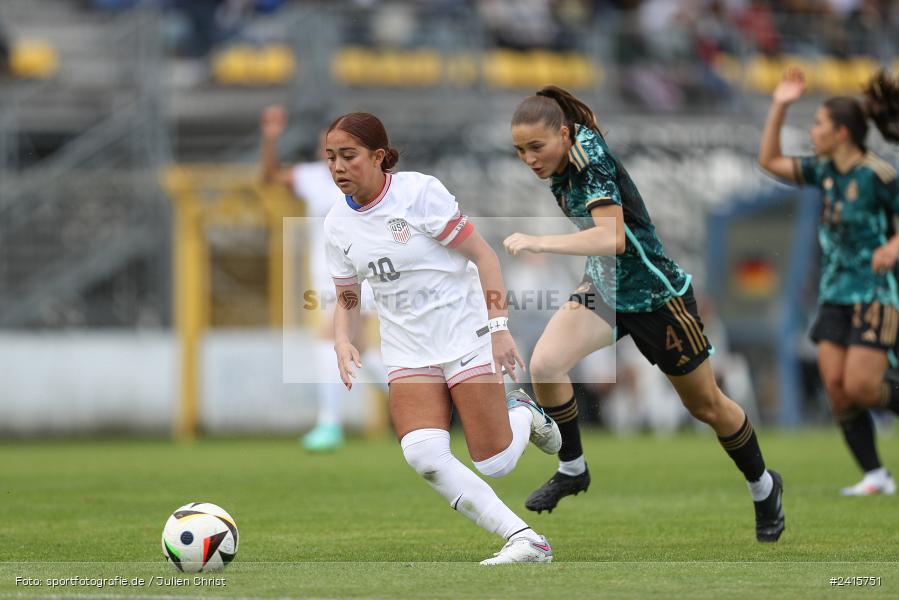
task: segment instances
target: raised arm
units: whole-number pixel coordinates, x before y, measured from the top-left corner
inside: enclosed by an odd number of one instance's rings
[[[780,140],[782,128],[788,106],[799,99],[806,89],[804,74],[799,68],[791,68],[785,74],[783,79],[778,85],[772,94],[772,103],[765,124],[758,156],[758,163],[760,167],[769,173],[782,179],[796,183],[798,182],[793,158],[782,155]]]
[[[267,183],[276,183],[287,186],[292,186],[292,170],[281,163],[278,152],[278,144],[286,126],[286,112],[282,105],[273,105],[268,107],[263,111],[261,121],[261,130],[262,146],[260,158],[260,171],[262,180]]]
[[[622,206],[615,204],[608,204],[592,208],[590,212],[595,226],[591,228],[569,234],[535,236],[519,233],[509,236],[504,242],[504,246],[510,254],[517,255],[524,251],[583,256],[609,256],[624,253],[626,246],[626,239]]]

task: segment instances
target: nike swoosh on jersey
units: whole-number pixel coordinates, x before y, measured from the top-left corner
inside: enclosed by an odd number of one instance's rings
[[[465,366],[479,356],[476,354],[472,356],[467,360],[464,360],[460,361],[460,366]]]
[[[347,256],[353,244],[351,243],[347,248],[343,250],[344,254]]]

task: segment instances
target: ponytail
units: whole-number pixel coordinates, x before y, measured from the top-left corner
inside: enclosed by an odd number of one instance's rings
[[[868,120],[872,120],[886,141],[899,143],[899,83],[884,70],[880,70],[870,81],[865,88],[861,100],[848,96],[831,97],[823,103],[836,127],[845,126],[853,144],[863,151],[867,151],[866,142],[869,127]]]
[[[513,115],[512,125],[543,123],[552,128],[558,128],[564,125],[568,127],[570,136],[573,141],[575,134],[575,124],[579,124],[590,129],[602,138],[603,136],[593,112],[590,107],[569,92],[559,87],[552,85],[548,85],[537,91],[535,95],[527,98],[520,104]]]
[[[399,159],[399,151],[392,147],[388,147],[385,152],[385,156],[381,164],[381,169],[385,172],[389,171],[395,166]]]
[[[881,133],[885,140],[894,143],[899,143],[899,80],[889,74],[882,68],[871,80],[863,92],[864,96],[862,101],[865,112]]]

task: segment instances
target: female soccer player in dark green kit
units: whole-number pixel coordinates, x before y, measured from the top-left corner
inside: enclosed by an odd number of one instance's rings
[[[817,346],[819,370],[834,413],[849,448],[865,475],[858,484],[841,489],[843,495],[895,494],[896,484],[878,457],[870,408],[885,408],[899,414],[899,387],[884,380],[890,360],[895,367],[895,350],[899,320],[899,297],[893,268],[899,254],[899,236],[893,235],[892,216],[899,212],[899,185],[894,168],[865,148],[869,117],[888,141],[899,142],[899,84],[882,71],[867,85],[862,102],[850,97],[833,97],[818,108],[810,133],[815,155],[801,158],[782,156],[779,139],[787,107],[799,98],[806,88],[802,71],[791,68],[775,90],[758,157],[761,168],[784,180],[821,189],[823,205],[819,233],[822,256],[818,314],[810,335]]]
[[[526,506],[533,511],[552,510],[562,497],[586,490],[591,480],[582,453],[577,417],[577,407],[568,373],[582,358],[628,334],[644,356],[666,374],[691,415],[713,427],[723,447],[746,477],[755,507],[757,540],[765,542],[777,541],[785,528],[781,500],[783,485],[779,474],[766,468],[753,427],[741,408],[726,396],[717,385],[708,360],[711,349],[698,314],[689,276],[664,251],[638,190],[619,161],[611,153],[589,107],[566,91],[549,85],[521,102],[512,119],[512,138],[520,159],[541,179],[550,179],[552,193],[562,211],[581,231],[564,235],[535,236],[516,233],[505,239],[504,246],[513,256],[525,251],[587,256],[586,272],[580,286],[552,318],[538,342],[529,365],[538,401],[558,424],[563,437],[558,472],[527,499]]]

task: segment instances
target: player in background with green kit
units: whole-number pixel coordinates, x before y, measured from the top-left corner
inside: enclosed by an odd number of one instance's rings
[[[858,484],[840,490],[847,497],[896,493],[896,484],[890,473],[882,466],[876,447],[874,424],[869,408],[885,408],[899,415],[899,386],[885,378],[890,364],[897,367],[895,351],[899,321],[899,297],[893,268],[899,255],[899,238],[893,230],[892,218],[899,210],[899,186],[895,169],[866,148],[869,118],[887,141],[899,142],[899,83],[882,71],[870,80],[861,102],[853,97],[832,97],[818,107],[810,133],[815,155],[804,157],[787,157],[781,153],[780,136],[787,108],[805,92],[805,80],[801,69],[790,69],[774,92],[757,160],[764,170],[783,180],[820,189],[823,202],[819,233],[822,258],[818,314],[810,334],[818,349],[818,366],[833,412],[851,452],[865,476]]]

